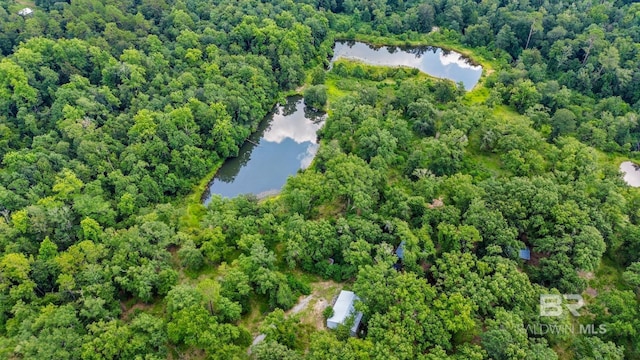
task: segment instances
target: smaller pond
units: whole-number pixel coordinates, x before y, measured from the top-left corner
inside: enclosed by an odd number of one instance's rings
[[[624,173],[624,177],[623,178],[626,183],[630,186],[635,187],[640,187],[640,166],[634,163],[629,161],[624,161],[620,166],[620,171]]]
[[[325,117],[324,113],[313,111],[306,107],[301,96],[288,97],[286,104],[278,104],[270,114],[260,123],[258,128],[241,147],[237,157],[227,159],[218,171],[203,195],[203,204],[209,204],[212,194],[217,194],[229,198],[244,194],[254,194],[259,198],[278,193],[290,175],[294,175],[298,170],[307,168],[311,163],[319,147],[316,132],[322,127]]]
[[[370,65],[383,66],[405,66],[418,69],[432,76],[451,80],[457,83],[461,81],[467,91],[471,90],[477,83],[482,73],[482,67],[475,65],[458,53],[428,46],[405,48],[385,46],[381,47],[376,47],[360,42],[348,42],[340,41],[335,43],[334,54],[331,62],[341,58],[358,60]]]

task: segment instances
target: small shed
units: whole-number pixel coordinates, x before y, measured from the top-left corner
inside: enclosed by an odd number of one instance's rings
[[[404,260],[404,251],[405,241],[402,241],[399,245],[395,252],[396,255],[400,260]]]
[[[333,307],[334,314],[331,318],[327,319],[327,327],[334,330],[339,325],[344,324],[348,317],[352,315],[355,316],[353,325],[350,332],[351,336],[355,336],[359,327],[362,317],[362,312],[356,312],[353,305],[355,301],[360,299],[352,291],[340,291],[340,293]]]
[[[24,17],[29,15],[33,14],[34,11],[31,8],[27,7],[19,11],[18,12],[19,15]]]
[[[527,261],[531,259],[531,255],[529,247],[524,249],[520,249],[519,252],[519,258]]]

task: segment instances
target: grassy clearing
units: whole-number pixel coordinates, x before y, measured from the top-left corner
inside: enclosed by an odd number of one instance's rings
[[[164,312],[164,305],[160,298],[155,299],[150,303],[139,302],[137,298],[133,298],[121,303],[120,304],[122,312],[120,318],[125,321],[131,320],[136,315],[143,312],[152,315],[159,317],[162,317]]]
[[[463,100],[467,105],[471,105],[484,104],[487,100],[490,94],[489,89],[483,86],[474,88],[472,91],[466,93]]]
[[[599,293],[607,291],[611,289],[623,290],[632,290],[625,282],[621,276],[625,269],[605,255],[602,260],[598,269],[596,270],[594,278],[588,282],[590,287],[596,289]]]
[[[185,277],[183,282],[188,283],[195,286],[196,285],[203,280],[209,278],[215,279],[219,273],[218,269],[220,268],[217,266],[203,266],[203,268],[199,270],[195,271],[191,270],[185,270],[184,273]]]
[[[598,160],[600,163],[600,165],[611,165],[617,168],[625,161],[633,161],[638,162],[638,159],[631,158],[628,154],[616,153],[606,153],[600,150],[596,150],[598,153]]]
[[[223,160],[219,160],[213,167],[211,171],[194,187],[190,195],[179,201],[178,205],[184,205],[185,211],[180,220],[180,225],[181,229],[188,231],[191,229],[199,227],[200,220],[207,210],[202,204],[201,200],[210,182],[224,162]]]
[[[496,105],[493,109],[493,114],[496,118],[507,121],[521,119],[526,118],[520,114],[511,107],[504,105]]]
[[[308,317],[306,310],[309,304],[316,304],[318,296],[323,296],[336,287],[342,288],[339,284],[328,281],[323,281],[320,277],[302,272],[298,270],[291,270],[286,274],[293,275],[302,282],[311,286],[311,295],[301,295],[293,308],[286,312],[287,316],[292,316],[298,314],[304,319]],[[238,324],[246,328],[251,333],[254,338],[260,334],[260,327],[266,317],[271,311],[269,307],[267,297],[263,295],[257,295],[256,297],[252,297],[249,304],[250,310],[247,314],[243,315]],[[303,309],[292,314],[292,310],[308,297],[312,297],[312,301],[307,300],[307,305],[302,308]],[[311,329],[304,329],[307,339]],[[331,286],[323,286],[321,285],[331,283]]]
[[[253,336],[257,336],[259,333],[259,328],[268,312],[267,299],[258,297],[252,297],[250,301],[250,309],[249,313],[243,315],[238,325],[245,327]]]
[[[299,332],[297,337],[303,348],[308,348],[310,337],[313,332],[320,331],[325,329],[325,320],[322,313],[326,307],[331,305],[339,293],[344,288],[344,284],[338,283],[328,280],[324,280],[316,276],[296,271],[293,272],[305,282],[309,280],[311,289],[311,294],[300,296],[295,306],[286,312],[287,317],[297,316],[300,322]],[[260,334],[260,326],[269,312],[267,305],[266,299],[252,298],[250,303],[251,307],[251,311],[242,317],[238,324],[247,328],[254,338]]]
[[[325,82],[325,86],[327,87],[327,92],[329,103],[347,95],[349,93],[339,88],[338,83],[341,79],[334,75],[328,75]]]
[[[344,286],[343,284],[338,283],[331,281],[319,281],[311,284],[312,291],[310,295],[310,299],[305,307],[300,311],[298,313],[301,323],[311,325],[316,330],[323,330],[325,327],[325,320],[322,313],[326,307],[331,306],[332,303]]]
[[[505,175],[506,171],[502,167],[502,163],[500,159],[498,154],[489,154],[471,153],[466,154],[472,162],[479,165],[481,169],[485,170],[490,173],[492,177],[500,177]]]
[[[36,5],[34,1],[30,0],[16,0],[15,3],[23,7],[29,7],[33,9],[37,8],[36,7]]]

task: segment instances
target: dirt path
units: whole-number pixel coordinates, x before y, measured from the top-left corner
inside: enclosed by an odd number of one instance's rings
[[[307,307],[314,296],[313,294],[307,296],[300,300],[299,301],[295,306],[286,312],[287,315],[293,315],[298,313],[305,309]]]
[[[252,346],[256,345],[263,341],[265,339],[266,335],[264,334],[259,334],[253,339]]]
[[[323,298],[318,301],[315,305],[313,309],[313,319],[315,319],[315,324],[316,329],[323,329],[325,325],[325,319],[324,321],[323,311],[324,311],[326,307],[330,306],[330,304],[327,300]]]

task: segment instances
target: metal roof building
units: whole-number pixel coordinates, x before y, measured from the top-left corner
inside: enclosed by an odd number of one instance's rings
[[[352,336],[356,335],[362,316],[361,312],[356,313],[353,305],[355,301],[360,299],[352,291],[341,291],[333,307],[334,314],[331,318],[327,319],[327,327],[334,330],[339,325],[344,324],[348,317],[355,314],[355,320],[350,332]]]
[[[405,249],[404,250],[405,242],[405,241],[402,241],[399,245],[395,252],[396,256],[401,260],[404,260],[404,255]]]
[[[18,10],[18,14],[24,17],[25,16],[31,15],[34,11],[31,8],[27,7],[23,9],[19,11]]]

